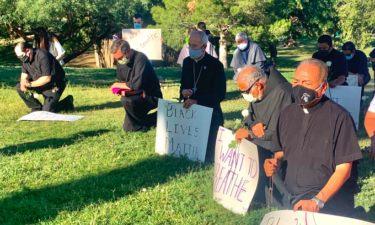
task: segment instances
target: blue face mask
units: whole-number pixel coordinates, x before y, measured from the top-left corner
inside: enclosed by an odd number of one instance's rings
[[[203,51],[202,49],[198,49],[196,50],[189,48],[189,54],[190,58],[194,59],[195,60],[197,59],[202,55]]]
[[[134,25],[135,30],[136,29],[141,29],[142,28],[141,25],[142,24],[136,23]]]
[[[347,56],[349,55],[346,55],[346,59],[349,60],[351,60],[353,57],[353,55]]]

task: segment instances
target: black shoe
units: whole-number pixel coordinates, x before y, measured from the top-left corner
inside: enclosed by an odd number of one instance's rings
[[[362,220],[366,220],[367,218],[365,209],[362,206],[358,206],[356,207],[351,211],[350,216],[352,218]]]
[[[69,95],[65,98],[67,98],[69,102],[68,106],[69,105],[67,108],[67,110],[74,110],[74,102],[73,104],[74,100],[74,99],[72,95]]]

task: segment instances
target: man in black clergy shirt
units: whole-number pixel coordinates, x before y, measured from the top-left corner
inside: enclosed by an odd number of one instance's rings
[[[350,215],[353,211],[354,203],[354,196],[356,192],[358,176],[357,161],[363,157],[360,150],[353,121],[348,111],[328,98],[324,94],[327,88],[327,77],[328,69],[322,61],[314,59],[309,59],[301,62],[295,73],[293,83],[293,93],[296,103],[286,107],[280,115],[277,130],[270,150],[275,153],[275,159],[266,159],[263,166],[268,177],[276,173],[284,159],[287,163],[286,175],[284,183],[286,191],[283,196],[283,207],[306,211],[317,212],[346,216]],[[282,187],[282,183],[275,183],[278,188]]]
[[[226,79],[222,63],[216,58],[204,52],[207,46],[208,39],[206,34],[201,31],[193,31],[189,38],[189,57],[185,57],[183,63],[180,92],[180,96],[184,99],[184,108],[189,109],[191,105],[196,104],[208,107],[213,108],[213,111],[210,130],[206,155],[206,161],[212,161],[214,156],[215,144],[218,128],[224,124],[224,120],[220,103],[225,98],[226,90]],[[203,120],[206,118],[200,118]]]
[[[65,89],[66,85],[65,72],[58,61],[56,60],[54,56],[47,51],[40,49],[34,49],[31,45],[26,42],[21,42],[16,45],[14,50],[16,55],[22,62],[22,69],[20,83],[15,86],[18,93],[27,106],[33,111],[48,111],[56,113],[65,110],[70,110],[74,109],[73,100],[73,96],[69,95],[66,98],[59,102],[59,100]],[[44,106],[32,95],[27,97],[25,92],[32,91],[43,95],[44,99]]]
[[[347,75],[348,77],[348,70],[347,61],[344,54],[333,48],[332,38],[328,35],[321,35],[318,40],[318,45],[319,51],[314,53],[312,57],[313,58],[321,60],[325,62],[328,67],[328,76],[327,80],[331,89],[339,85],[347,85],[346,80]]]
[[[150,62],[145,54],[131,49],[129,43],[126,41],[121,39],[115,41],[111,47],[111,52],[117,61],[117,76],[118,82],[114,83],[110,88],[118,88],[129,91],[121,91],[121,101],[126,113],[123,128],[124,131],[141,131],[146,132],[152,126],[156,126],[156,112],[149,114],[147,113],[151,110],[157,108],[159,98],[162,98],[162,94],[159,81]]]
[[[293,103],[292,90],[292,86],[274,66],[270,66],[266,72],[259,68],[258,67],[250,66],[240,72],[237,82],[239,89],[243,92],[242,94],[245,100],[249,102],[248,110],[249,112],[249,116],[245,118],[245,125],[250,129],[245,129],[241,128],[236,131],[236,140],[241,143],[241,139],[245,138],[257,145],[258,150],[259,162],[264,162],[265,159],[272,157],[271,147],[272,139],[276,130],[278,119],[281,112],[285,107]],[[266,189],[268,189],[269,180],[263,170],[259,170],[259,177],[258,186],[253,200],[265,204],[271,203],[266,201]],[[277,192],[273,192],[276,196],[280,198]],[[274,178],[277,179],[281,179],[281,175]]]

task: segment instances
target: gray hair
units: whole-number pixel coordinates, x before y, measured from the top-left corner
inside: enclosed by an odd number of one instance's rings
[[[296,70],[297,71],[301,66],[306,65],[313,65],[319,67],[320,73],[320,82],[323,82],[327,80],[328,74],[328,68],[326,64],[322,61],[317,59],[311,58],[310,59],[302,60],[304,61],[300,62]]]
[[[237,33],[237,34],[235,38],[235,40],[244,39],[248,39],[248,35],[247,37],[246,33],[242,32],[241,32]]]
[[[197,31],[194,31],[189,35],[192,36],[196,34],[199,34],[201,38],[201,43],[205,45],[208,43],[208,37],[205,33],[205,32],[200,31],[196,30]]]
[[[114,41],[111,47],[110,51],[113,55],[116,52],[120,49],[123,54],[125,54],[130,48],[130,46],[128,42],[124,40],[120,39],[119,39],[115,41]]]
[[[261,69],[257,67],[252,67],[255,68],[255,71],[250,74],[250,75],[246,77],[247,85],[249,87],[253,84],[258,80],[258,81],[262,81],[263,83],[267,83],[268,79],[268,75]]]

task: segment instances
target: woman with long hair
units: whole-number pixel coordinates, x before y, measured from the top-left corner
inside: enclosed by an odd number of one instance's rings
[[[64,65],[63,57],[65,56],[65,51],[55,35],[51,33],[48,33],[45,28],[41,27],[37,27],[34,32],[35,36],[35,47],[41,49],[48,51],[55,57],[57,61],[59,61],[61,65]]]

